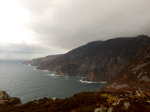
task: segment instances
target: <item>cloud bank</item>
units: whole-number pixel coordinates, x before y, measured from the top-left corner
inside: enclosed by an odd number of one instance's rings
[[[105,40],[110,38],[130,36],[134,36],[142,34],[150,35],[150,16],[149,12],[150,8],[150,0],[60,0],[22,0],[18,0],[18,4],[25,10],[29,13],[29,21],[24,27],[34,33],[36,44],[36,46],[18,45],[22,48],[26,48],[16,52],[16,47],[13,53],[18,53],[22,54],[26,51],[26,54],[39,54],[38,56],[43,56],[49,54],[55,54],[64,53],[70,50],[79,46],[95,40]],[[29,57],[23,56],[27,58]]]

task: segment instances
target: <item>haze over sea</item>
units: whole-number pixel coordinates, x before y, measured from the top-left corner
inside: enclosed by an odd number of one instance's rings
[[[35,67],[26,65],[22,63],[23,61],[5,61],[0,60],[0,90],[2,90],[6,91],[9,95],[13,97],[17,97],[21,99],[23,103],[27,102],[28,101],[39,99],[44,97],[51,98],[64,98],[69,97],[76,93],[91,91],[95,91],[102,87],[105,83],[95,82],[82,81],[82,77],[69,76],[62,76],[54,75],[52,72],[44,70],[37,70]]]

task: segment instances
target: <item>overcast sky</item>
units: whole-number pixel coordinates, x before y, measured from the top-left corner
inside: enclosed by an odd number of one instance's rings
[[[79,46],[95,40],[105,40],[110,38],[130,36],[134,36],[142,34],[150,35],[150,0],[0,0],[0,59],[30,59],[43,56],[57,54],[65,53],[70,50]]]

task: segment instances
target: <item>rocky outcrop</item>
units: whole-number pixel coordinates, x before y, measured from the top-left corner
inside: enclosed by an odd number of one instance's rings
[[[12,105],[16,105],[21,103],[21,100],[19,98],[11,97],[4,91],[1,91],[0,89],[0,105],[6,105],[4,104]]]
[[[113,90],[114,92],[121,91],[128,91],[126,90],[135,91],[140,91],[144,92],[148,95],[150,96],[150,43],[149,46],[147,48],[140,50],[139,48],[139,51],[124,69],[119,73],[113,76],[109,82],[103,89],[103,90],[110,91],[112,92]]]
[[[118,38],[112,39],[105,41],[94,41],[73,50],[67,53],[50,60],[42,62],[37,59],[36,60],[36,61],[41,63],[34,64],[36,63],[32,63],[28,62],[32,65],[37,65],[38,67],[36,68],[41,69],[46,69],[57,72],[56,73],[56,74],[63,75],[68,75],[81,76],[85,77],[86,80],[99,81],[108,81],[117,74],[121,72],[133,59],[139,52],[140,51],[142,51],[149,46],[150,42],[150,37],[144,35],[140,35],[136,37],[122,38]],[[148,78],[144,77],[140,80],[144,80]]]
[[[9,99],[9,95],[5,92],[0,90],[0,104],[6,103],[4,102],[7,101]]]

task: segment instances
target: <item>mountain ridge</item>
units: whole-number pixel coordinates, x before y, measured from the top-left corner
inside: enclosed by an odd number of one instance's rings
[[[132,59],[138,52],[138,51],[143,49],[147,47],[149,45],[150,41],[150,37],[149,37],[145,35],[139,35],[136,37],[132,37],[124,38],[126,37],[121,38],[121,37],[104,41],[94,41],[87,44],[79,47],[70,51],[67,53],[56,57],[51,60],[40,63],[37,68],[40,69],[46,69],[54,72],[59,75],[68,75],[81,76],[86,77],[86,80],[97,81],[109,81],[111,77],[120,72],[124,67],[128,65],[128,64]]]

